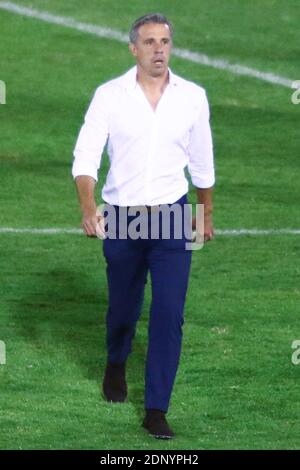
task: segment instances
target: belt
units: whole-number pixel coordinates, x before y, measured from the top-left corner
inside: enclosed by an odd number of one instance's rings
[[[161,205],[150,206],[146,205],[134,206],[126,206],[110,205],[109,203],[105,203],[106,208],[107,207],[113,207],[118,211],[126,211],[127,214],[130,209],[130,213],[131,211],[133,215],[137,215],[137,212],[144,213],[150,213],[155,212],[160,210],[161,206]],[[104,206],[104,210],[105,212],[105,208]]]
[[[160,205],[151,206],[145,205],[141,205],[143,206],[127,206],[127,209],[130,210],[135,213],[139,211],[139,212],[143,213],[144,212],[149,212],[147,213],[155,212],[160,210]]]
[[[137,212],[144,213],[150,213],[160,211],[162,206],[166,205],[170,206],[173,204],[161,204],[159,205],[150,206],[148,205],[128,206],[122,206],[114,205],[112,206],[116,208],[116,210],[126,211],[128,214],[128,211],[132,212],[132,215],[136,215]],[[106,203],[105,204],[109,206],[111,205],[107,203]]]

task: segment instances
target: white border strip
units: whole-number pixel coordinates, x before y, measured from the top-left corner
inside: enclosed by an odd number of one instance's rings
[[[262,236],[285,235],[300,235],[300,229],[217,229],[215,231],[216,235],[221,236],[243,236],[247,235],[256,236]],[[79,235],[83,235],[82,229],[70,228],[22,228],[0,227],[0,234],[18,234],[41,235],[56,235],[62,234]]]
[[[72,18],[68,17],[54,15],[49,12],[44,12],[30,8],[24,7],[11,2],[4,2],[0,1],[0,9],[6,10],[13,13],[38,19],[45,22],[59,25],[77,30],[83,32],[92,34],[102,38],[113,39],[122,42],[128,43],[128,35],[116,30],[91,24],[79,22]],[[185,49],[173,48],[173,54],[174,56],[199,64],[231,72],[232,74],[252,77],[266,82],[290,88],[293,88],[293,80],[267,72],[263,72],[249,67],[238,64],[231,64],[227,61],[222,59],[211,58],[204,54],[193,52]]]

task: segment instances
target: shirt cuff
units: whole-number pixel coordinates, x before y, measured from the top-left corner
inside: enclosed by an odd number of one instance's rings
[[[92,177],[97,183],[98,179],[97,170],[91,167],[87,167],[87,165],[85,164],[83,165],[82,163],[78,162],[75,160],[73,164],[72,171],[72,175],[74,179],[78,176],[88,176]]]
[[[191,179],[193,184],[196,188],[203,189],[209,188],[215,185],[215,178],[214,174],[210,174],[204,175],[202,173],[201,177],[199,176],[197,176],[191,175]]]

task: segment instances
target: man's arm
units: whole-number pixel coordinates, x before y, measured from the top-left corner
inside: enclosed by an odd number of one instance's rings
[[[198,204],[204,204],[204,242],[212,240],[214,235],[213,220],[212,221],[213,205],[212,197],[213,191],[213,187],[210,188],[202,189],[197,188],[197,200]]]
[[[72,168],[72,172],[76,185],[82,213],[82,226],[86,235],[94,237],[104,238],[103,218],[96,213],[97,209],[94,194],[95,187],[97,180],[103,150],[108,137],[107,99],[101,87],[99,87],[96,91],[85,116],[85,121],[80,131],[74,151],[74,160]]]
[[[209,120],[209,107],[206,94],[201,93],[201,104],[199,114],[190,132],[189,151],[189,158],[188,169],[191,176],[192,182],[196,188],[197,194],[197,202],[204,205],[204,241],[208,241],[212,239],[214,234],[212,218],[213,205],[212,200],[213,188],[215,181],[214,163],[213,152],[213,147],[211,131]],[[192,228],[196,229],[196,218],[194,218]]]
[[[75,181],[82,213],[82,227],[86,235],[92,237],[96,237],[96,231],[99,218],[96,214],[97,209],[94,195],[94,191],[96,182],[91,176],[80,175],[75,178]]]

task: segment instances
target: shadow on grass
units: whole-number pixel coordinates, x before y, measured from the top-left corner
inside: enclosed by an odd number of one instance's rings
[[[102,381],[106,363],[106,328],[105,321],[107,306],[107,289],[104,264],[98,265],[96,272],[92,267],[90,273],[78,269],[70,270],[59,268],[46,270],[34,259],[29,270],[21,277],[22,287],[19,291],[17,304],[14,303],[14,318],[17,334],[42,354],[42,362],[48,355],[55,366],[64,356],[68,359],[62,365],[62,370],[73,363],[79,365],[84,377],[97,383],[100,399],[104,400],[102,392]],[[133,350],[128,360],[127,375],[129,394],[129,403],[135,407],[138,416],[142,417],[144,396],[144,370],[146,345],[143,334],[137,333],[133,343]],[[142,324],[148,320],[141,318],[138,324],[137,331],[144,330],[147,326]]]

